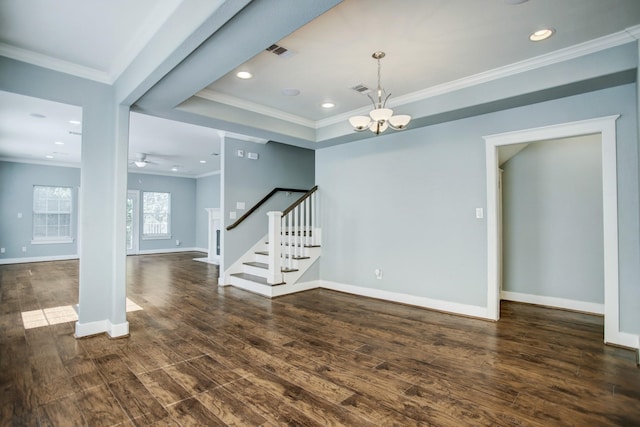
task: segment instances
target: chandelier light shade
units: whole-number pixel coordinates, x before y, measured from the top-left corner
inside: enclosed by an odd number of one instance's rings
[[[401,130],[405,129],[411,120],[411,116],[407,115],[393,115],[393,110],[385,107],[388,100],[392,94],[387,95],[385,90],[381,86],[381,66],[380,61],[386,54],[381,51],[372,53],[372,57],[377,60],[378,70],[378,77],[376,93],[377,93],[377,100],[373,98],[370,93],[367,95],[373,104],[373,109],[368,116],[354,116],[349,118],[349,121],[354,130],[360,132],[368,129],[377,134],[384,132],[389,127],[395,130]]]

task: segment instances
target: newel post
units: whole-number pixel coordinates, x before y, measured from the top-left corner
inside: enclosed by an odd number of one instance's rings
[[[281,251],[281,226],[282,212],[278,211],[267,212],[268,218],[268,251],[269,255],[267,283],[272,284],[282,283],[281,277],[282,275],[281,270],[282,266]]]

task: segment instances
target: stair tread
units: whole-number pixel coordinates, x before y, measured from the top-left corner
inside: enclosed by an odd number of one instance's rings
[[[266,251],[256,251],[255,254],[258,255],[268,256],[270,252]],[[311,258],[306,256],[298,257],[295,256],[291,259],[298,260],[310,259]],[[285,258],[288,258],[289,256],[285,254]]]
[[[263,269],[268,270],[268,264],[259,262],[244,262],[243,265],[246,265],[254,267]],[[285,273],[298,271],[299,270],[294,268],[288,269],[290,268],[281,267],[281,271]]]
[[[267,269],[268,269],[268,264],[259,262],[245,262],[242,264],[258,268]]]
[[[235,274],[231,274],[231,276],[250,281],[258,283],[263,285],[270,286],[281,285],[286,283],[287,282],[283,282],[275,284],[270,284],[268,283],[266,278],[261,277],[246,273],[233,273]]]

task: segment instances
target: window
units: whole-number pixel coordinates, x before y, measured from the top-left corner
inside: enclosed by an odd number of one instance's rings
[[[72,242],[71,229],[72,197],[72,188],[66,187],[34,186],[33,195],[33,243],[51,243]]]
[[[164,238],[170,238],[170,213],[171,197],[170,193],[150,192],[143,192],[143,239]]]

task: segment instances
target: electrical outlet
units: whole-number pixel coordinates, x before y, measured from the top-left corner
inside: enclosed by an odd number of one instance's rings
[[[236,209],[240,210],[244,210],[245,208],[245,202],[237,202],[236,205]]]
[[[27,252],[27,248],[28,247],[24,246],[21,248],[22,252]]]
[[[175,242],[176,246],[180,246],[180,240],[176,240]]]
[[[5,248],[3,247],[4,248],[0,248],[0,253],[5,253]]]
[[[258,153],[250,152],[247,153],[247,158],[253,160],[257,160],[259,157]]]
[[[383,275],[382,270],[380,269],[376,269],[375,268],[374,273],[377,279],[382,279]]]
[[[231,219],[235,219],[237,218],[237,214],[236,211],[230,211],[229,214],[229,218]]]
[[[23,218],[23,214],[19,212],[18,214],[17,212],[17,217],[18,219],[22,219]]]

